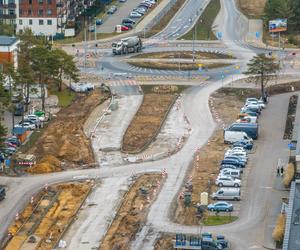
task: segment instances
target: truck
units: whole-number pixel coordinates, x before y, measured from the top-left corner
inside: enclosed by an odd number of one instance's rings
[[[223,250],[228,249],[228,243],[223,236],[212,237],[212,234],[208,233],[206,233],[199,236],[188,235],[182,234],[176,234],[176,238],[173,245],[174,249],[191,250]]]
[[[0,185],[0,200],[1,202],[4,198],[5,199],[6,194],[5,187],[2,185]]]
[[[130,53],[140,52],[142,49],[142,43],[141,39],[137,36],[132,36],[134,37],[128,37],[120,40],[120,41],[112,43],[112,53],[115,55],[120,55]]]

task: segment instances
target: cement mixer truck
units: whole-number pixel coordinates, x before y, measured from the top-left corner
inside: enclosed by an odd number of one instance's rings
[[[112,51],[114,55],[120,55],[129,53],[133,53],[138,52],[142,50],[142,43],[141,39],[137,36],[133,36],[135,37],[130,37],[122,39],[120,41],[112,43]]]

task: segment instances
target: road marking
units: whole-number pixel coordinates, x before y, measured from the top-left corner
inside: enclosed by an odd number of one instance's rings
[[[268,189],[272,189],[274,187],[262,187],[260,188]]]
[[[262,248],[260,246],[254,245],[248,248],[249,249],[257,249]]]

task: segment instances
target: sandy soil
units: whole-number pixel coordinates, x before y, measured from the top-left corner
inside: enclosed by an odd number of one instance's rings
[[[13,236],[6,246],[5,250],[26,249],[41,249],[39,250],[53,249],[64,231],[71,222],[89,192],[91,187],[91,183],[67,183],[50,187],[46,190],[41,191],[39,195],[33,200],[33,203],[29,203],[28,205],[19,216],[19,219],[12,224],[9,229],[9,233]],[[35,238],[35,242],[32,243],[28,242],[29,238],[32,234]]]
[[[173,93],[145,93],[143,101],[140,107],[128,128],[127,129],[123,139],[122,151],[128,153],[136,153],[140,152],[156,137],[157,133],[166,117],[167,113],[173,104],[177,96]]]
[[[124,195],[123,201],[117,214],[108,231],[102,241],[100,248],[101,250],[116,249],[129,249],[131,241],[135,238],[136,233],[141,229],[146,220],[148,209],[151,203],[155,198],[158,192],[159,187],[158,183],[160,183],[162,179],[162,174],[145,174],[138,178],[136,182],[132,185],[128,192]],[[141,188],[147,192],[145,193],[141,192]]]
[[[263,13],[264,8],[266,1],[267,0],[237,0],[237,4],[238,3],[240,8],[245,15],[250,17],[255,18],[260,17]]]
[[[50,122],[42,135],[28,153],[36,155],[38,163],[27,171],[31,173],[46,173],[50,172],[61,171],[67,168],[80,167],[78,166],[93,164],[94,160],[93,152],[90,145],[90,141],[84,134],[83,126],[86,120],[95,107],[108,97],[102,95],[98,89],[87,96],[83,95],[79,96],[77,100],[68,107],[60,111],[54,119]]]

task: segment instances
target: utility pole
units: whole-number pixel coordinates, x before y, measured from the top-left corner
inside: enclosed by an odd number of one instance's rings
[[[86,42],[87,37],[86,30],[86,25],[84,22],[84,70],[86,67],[86,46],[87,40]]]

